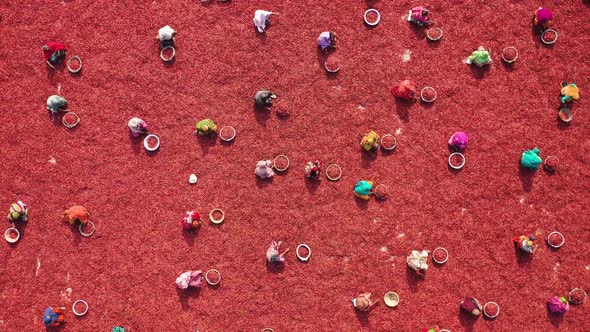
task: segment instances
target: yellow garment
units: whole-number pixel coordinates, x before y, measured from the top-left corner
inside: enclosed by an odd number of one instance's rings
[[[379,136],[375,131],[370,131],[369,133],[363,136],[361,143],[362,147],[367,151],[369,151],[374,148],[379,146],[378,145],[377,143],[380,137]]]
[[[561,95],[570,97],[576,100],[580,99],[579,98],[579,89],[576,85],[570,84],[568,84],[561,89]]]

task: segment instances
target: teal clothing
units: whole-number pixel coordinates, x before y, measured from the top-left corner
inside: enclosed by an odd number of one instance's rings
[[[119,326],[115,327],[112,330],[112,332],[125,332],[125,329]]]
[[[373,186],[372,185],[372,184],[366,181],[362,180],[363,181],[360,181],[355,184],[354,191],[356,194],[363,195],[369,195]]]
[[[536,170],[542,162],[542,160],[539,156],[540,152],[540,149],[536,148],[532,149],[534,150],[529,150],[525,151],[522,155],[521,162],[522,166]]]

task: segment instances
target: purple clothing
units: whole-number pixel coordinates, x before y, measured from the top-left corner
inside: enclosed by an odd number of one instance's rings
[[[321,48],[323,50],[331,46],[332,42],[331,38],[331,34],[329,31],[325,31],[320,34],[318,40],[318,44]]]
[[[468,143],[468,135],[464,132],[455,132],[451,137],[448,142],[448,144],[458,148],[462,150],[465,149]]]
[[[566,299],[564,298],[555,297],[548,299],[547,303],[549,310],[553,313],[558,313],[562,314],[568,311],[569,309],[569,305]]]

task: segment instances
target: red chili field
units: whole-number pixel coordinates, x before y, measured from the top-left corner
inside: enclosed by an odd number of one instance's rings
[[[572,288],[590,289],[590,152],[589,81],[590,3],[582,1],[346,1],[272,0],[151,1],[5,0],[0,3],[1,58],[0,207],[5,216],[11,203],[21,200],[29,206],[29,221],[20,225],[21,237],[17,243],[0,245],[0,331],[45,331],[42,316],[46,306],[66,306],[64,331],[109,331],[118,324],[128,331],[302,331],[420,331],[431,328],[455,331],[590,331],[590,300],[559,317],[548,312],[547,298],[567,295]],[[44,62],[42,47],[48,40],[65,42],[68,57],[78,54],[84,66],[79,74],[72,74],[63,66],[51,69]],[[405,79],[437,89],[436,102],[399,102],[390,93],[391,86]],[[219,269],[223,281],[217,286],[181,292],[174,283],[180,272]],[[418,278],[405,262],[411,250],[433,250],[438,246],[449,250],[449,262],[437,266],[429,256],[426,278]],[[544,45],[532,27],[533,12],[541,5],[552,9],[558,40],[551,46]],[[76,204],[88,207],[97,232],[88,239],[62,220],[63,211]],[[432,21],[445,32],[440,42],[427,41],[425,29],[413,26],[406,20],[410,7],[427,5]],[[238,136],[230,144],[213,137],[194,136],[195,122],[207,118],[235,128]],[[141,139],[131,137],[126,121],[135,116],[142,118],[161,139],[160,150],[148,154]],[[46,110],[46,99],[55,93],[65,97],[82,122],[74,129],[63,127],[61,118]],[[465,167],[457,172],[447,165],[449,137],[458,130],[469,134]],[[582,98],[573,102],[573,119],[568,125],[558,120],[560,82],[576,82]],[[542,158],[558,156],[557,172],[529,171],[519,166],[523,151],[539,147]],[[497,318],[474,317],[459,311],[459,303],[467,296],[497,303],[501,310]],[[290,169],[262,181],[254,175],[256,162],[283,154],[290,157]],[[368,130],[397,136],[397,148],[366,153],[358,143]],[[361,201],[352,194],[358,180],[371,180],[389,187],[389,199]],[[159,58],[158,29],[168,24],[177,31],[175,60],[166,64]],[[282,240],[290,250],[283,265],[266,264],[266,251],[272,240]],[[462,63],[479,45],[491,50],[493,63],[481,69]],[[255,111],[252,96],[263,87],[278,95],[272,111]],[[369,314],[354,310],[350,300],[361,292],[371,292],[380,302]],[[183,231],[180,223],[186,211],[199,210],[204,223],[195,235]],[[536,234],[538,249],[532,256],[523,255],[512,242],[520,234]],[[260,35],[251,22],[256,9],[272,10],[269,29]],[[338,47],[323,54],[316,42],[321,31],[335,31]],[[303,165],[318,158],[322,164],[322,182],[306,180]],[[369,7],[379,10],[382,21],[374,28],[363,23],[363,14]],[[552,230],[563,233],[567,242],[555,251],[545,240]],[[323,174],[327,165],[339,164],[344,172],[340,181],[329,181]],[[501,61],[501,51],[510,45],[518,49],[519,57],[512,66]],[[297,260],[294,249],[303,242],[313,249],[309,262]],[[70,308],[77,299],[88,301],[89,312],[77,318]],[[214,207],[225,210],[225,222],[216,226],[207,218]],[[401,303],[390,309],[382,301],[387,291],[398,292]],[[324,63],[328,58],[342,66],[337,74],[326,73]],[[196,185],[187,182],[192,172],[199,177]]]

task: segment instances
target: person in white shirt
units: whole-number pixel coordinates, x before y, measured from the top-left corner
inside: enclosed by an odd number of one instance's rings
[[[264,33],[264,32],[266,28],[267,24],[270,24],[269,19],[270,15],[274,13],[272,12],[271,12],[263,10],[256,10],[254,16],[253,22],[259,33]]]

